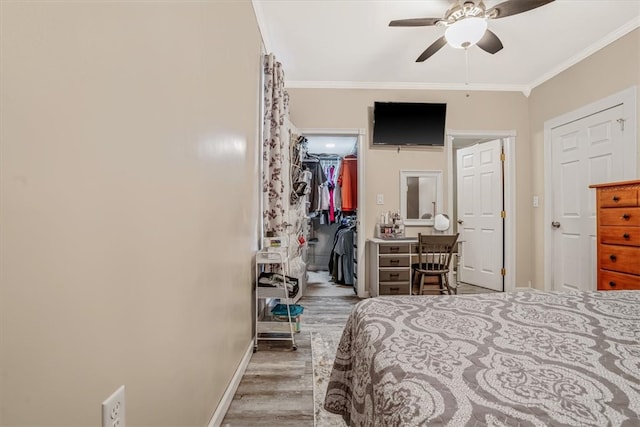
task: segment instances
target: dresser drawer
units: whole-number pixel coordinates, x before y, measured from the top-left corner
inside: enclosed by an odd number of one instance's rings
[[[600,243],[604,244],[608,244],[632,246],[640,246],[640,227],[605,226],[603,226],[598,230]]]
[[[618,272],[636,274],[640,274],[640,247],[619,246],[609,245],[601,245],[598,256],[599,256],[599,264],[601,269],[609,270]]]
[[[410,256],[397,256],[390,255],[386,256],[379,256],[379,267],[408,267],[410,263]]]
[[[627,274],[613,272],[601,269],[599,277],[598,290],[640,290],[640,276],[636,276]]]
[[[409,253],[410,248],[410,244],[402,244],[390,245],[382,244],[380,245],[379,246],[379,254],[384,254]]]
[[[409,295],[409,286],[410,286],[408,282],[404,283],[390,283],[386,284],[380,283],[379,288],[380,295]]]
[[[396,270],[386,270],[380,269],[379,274],[379,282],[385,282],[410,281],[410,272],[408,269]]]
[[[599,213],[599,226],[640,226],[640,208],[608,208],[606,209],[601,209]]]
[[[637,189],[617,189],[610,191],[600,191],[598,197],[601,208],[632,206],[638,206],[638,193]]]

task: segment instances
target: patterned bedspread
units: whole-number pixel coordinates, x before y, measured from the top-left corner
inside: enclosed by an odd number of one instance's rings
[[[613,291],[609,292],[538,292],[504,293],[457,296],[415,296],[374,298],[357,303],[347,322],[338,349],[325,400],[325,409],[342,415],[348,424],[354,426],[417,426],[429,425],[466,426],[640,426],[640,291]]]

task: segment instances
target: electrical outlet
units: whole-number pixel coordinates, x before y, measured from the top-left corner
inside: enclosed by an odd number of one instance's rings
[[[125,386],[122,385],[110,396],[106,400],[102,402],[102,427],[126,427],[125,416]]]

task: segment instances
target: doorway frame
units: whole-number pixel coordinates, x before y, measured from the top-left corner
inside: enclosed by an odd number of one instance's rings
[[[358,193],[357,228],[357,285],[356,290],[358,298],[369,298],[369,292],[365,284],[365,245],[364,230],[366,229],[365,216],[363,210],[365,203],[365,181],[364,177],[365,151],[365,130],[361,128],[349,129],[315,128],[299,128],[300,135],[335,136],[353,136],[357,137],[357,155],[358,159],[357,166],[357,177],[358,181],[357,188]]]
[[[452,213],[454,204],[453,200],[458,188],[453,187],[454,177],[454,147],[456,138],[503,139],[505,156],[504,169],[504,209],[506,213],[504,228],[504,267],[506,271],[504,278],[504,292],[512,292],[520,288],[530,289],[529,284],[521,286],[516,285],[516,243],[515,238],[516,228],[516,130],[498,131],[464,131],[447,129],[447,142],[446,146],[447,154],[447,200],[448,208]]]
[[[553,217],[553,186],[551,182],[552,171],[551,144],[551,133],[553,129],[583,118],[620,105],[624,105],[624,126],[631,130],[623,140],[624,162],[623,179],[635,179],[637,175],[638,152],[637,143],[637,121],[636,96],[637,86],[634,85],[626,89],[551,119],[544,122],[544,200],[549,202],[544,204],[544,277],[544,291],[554,290],[553,277],[553,230],[545,224],[551,224]]]

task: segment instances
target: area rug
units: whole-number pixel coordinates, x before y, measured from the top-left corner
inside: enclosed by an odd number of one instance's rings
[[[323,406],[329,379],[338,345],[342,334],[342,329],[333,328],[318,332],[311,332],[311,346],[312,352],[314,403],[314,425],[317,427],[342,427],[347,425],[341,416],[333,414],[325,410]]]

